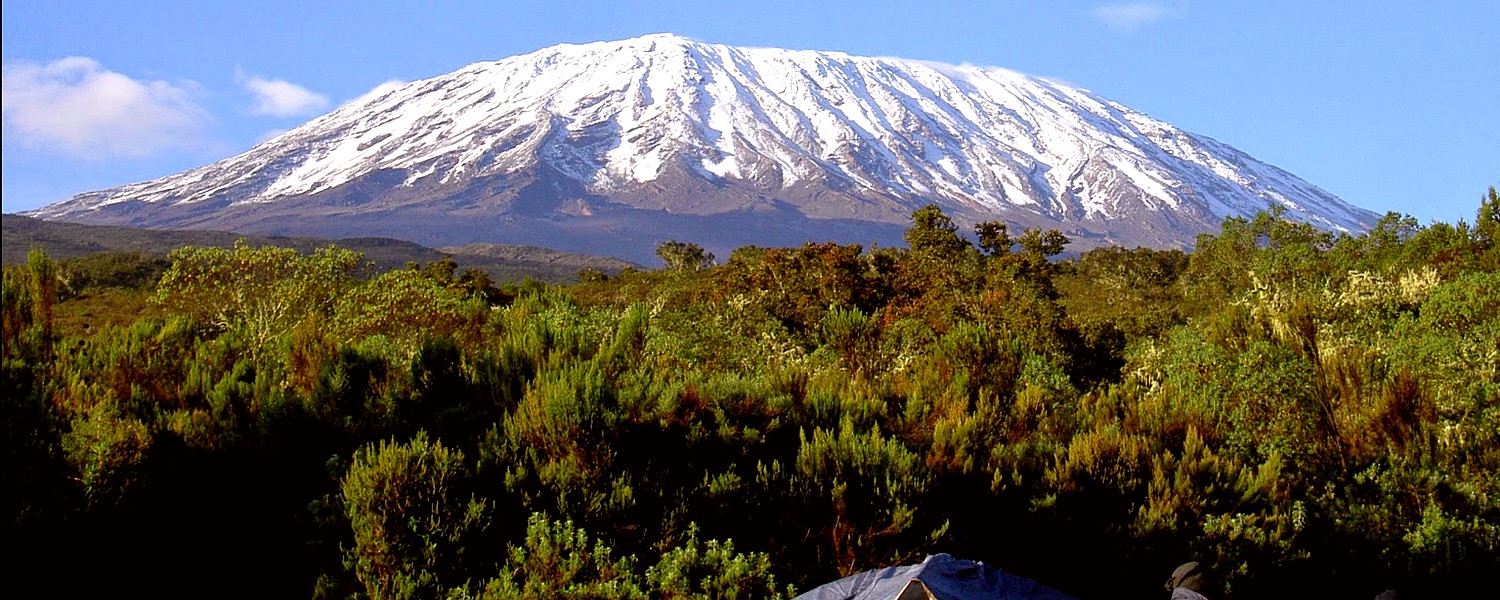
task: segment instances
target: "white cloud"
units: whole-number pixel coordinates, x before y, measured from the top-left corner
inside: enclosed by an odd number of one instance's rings
[[[408,82],[393,79],[380,83],[369,91],[362,95],[354,99],[349,101],[349,104],[374,100],[390,92],[407,84]]]
[[[1106,5],[1097,7],[1091,11],[1092,15],[1100,19],[1113,28],[1125,33],[1131,33],[1145,26],[1159,21],[1171,15],[1172,10],[1160,2],[1144,2],[1140,3]]]
[[[287,81],[276,79],[267,79],[237,73],[237,80],[256,98],[250,114],[279,117],[308,116],[327,108],[330,104],[327,97]]]
[[[202,148],[209,143],[204,131],[212,120],[209,114],[197,101],[197,84],[190,82],[141,81],[106,69],[95,60],[85,57],[67,57],[43,65],[21,60],[3,65],[2,112],[7,141],[17,138],[24,147],[80,158],[145,157],[171,150]]]

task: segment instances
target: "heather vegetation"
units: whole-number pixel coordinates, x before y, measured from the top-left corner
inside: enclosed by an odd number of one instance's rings
[[[689,242],[663,245],[664,270],[584,273],[576,285],[496,284],[445,261],[379,273],[354,252],[330,248],[307,254],[271,247],[179,248],[165,264],[129,254],[54,262],[39,252],[3,273],[3,454],[0,490],[11,583],[51,595],[432,598],[778,598],[857,571],[945,552],[997,566],[1083,598],[1156,598],[1171,567],[1192,558],[1211,566],[1218,598],[1369,597],[1388,587],[1435,594],[1489,582],[1500,563],[1500,201],[1490,189],[1474,223],[1424,225],[1395,213],[1361,236],[1332,235],[1270,213],[1228,221],[1188,252],[1102,247],[1062,261],[1063,235],[982,223],[970,236],[934,206],[915,212],[904,249],[818,243],[796,248],[741,248],[720,263]]]

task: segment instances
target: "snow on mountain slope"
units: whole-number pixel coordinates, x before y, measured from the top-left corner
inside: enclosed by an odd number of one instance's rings
[[[934,201],[964,220],[1007,219],[1025,223],[1055,223],[1122,241],[1137,239],[1183,245],[1227,216],[1252,214],[1273,204],[1285,207],[1287,216],[1335,231],[1363,230],[1375,216],[1224,144],[1179,129],[1081,89],[1002,69],[820,52],[713,45],[664,34],[612,42],[556,46],[405,85],[385,94],[357,100],[235,157],[162,179],[86,194],[32,213],[47,219],[150,222],[154,209],[171,206],[219,215],[306,198],[354,197],[350,204],[447,201],[472,203],[500,196],[498,183],[477,193],[486,179],[550,181],[549,193],[648,209],[709,214],[746,206],[670,197],[675,189],[699,190],[705,199],[734,193],[789,204],[814,217],[841,218],[840,207],[863,203],[885,207],[878,221]],[[1145,215],[1171,230],[1133,237],[1131,221]]]

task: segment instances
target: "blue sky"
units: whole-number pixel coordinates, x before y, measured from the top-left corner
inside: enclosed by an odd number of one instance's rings
[[[1196,133],[1226,142],[1370,210],[1406,212],[1424,221],[1472,219],[1483,191],[1500,182],[1500,54],[1492,38],[1500,16],[1500,0],[1334,2],[1317,0],[997,1],[566,1],[413,2],[357,1],[5,1],[3,5],[4,123],[1,171],[4,213],[27,210],[77,194],[171,174],[232,155],[388,82],[431,78],[473,62],[497,59],[560,43],[599,41],[667,31],[711,43],[825,50],[1002,67],[1070,82]]]

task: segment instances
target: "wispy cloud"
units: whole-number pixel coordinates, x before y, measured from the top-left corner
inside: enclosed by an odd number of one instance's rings
[[[92,159],[151,156],[170,150],[201,148],[209,144],[205,131],[212,120],[207,110],[198,104],[199,90],[194,82],[141,81],[104,68],[100,63],[88,57],[69,57],[43,64],[26,61],[7,62],[3,67],[3,120],[7,141],[17,139],[23,147],[77,158]]]
[[[376,99],[404,85],[408,82],[397,80],[389,80],[376,86],[364,94],[351,100],[347,104]],[[289,131],[288,129],[276,128],[267,131],[258,136],[254,143],[258,145],[271,140]],[[242,74],[236,74],[248,87],[250,80]]]
[[[251,108],[251,114],[278,117],[308,116],[327,108],[331,104],[326,96],[316,93],[304,87],[279,79],[267,79],[249,75],[236,71],[236,78],[246,90],[254,96],[254,103]]]
[[[364,94],[348,102],[352,103],[376,99],[390,92],[407,84],[409,82],[393,79],[381,83],[376,86]]]
[[[1112,28],[1125,33],[1131,33],[1145,26],[1159,21],[1172,15],[1172,9],[1160,2],[1139,2],[1141,3],[1104,5],[1092,9],[1091,14]]]

